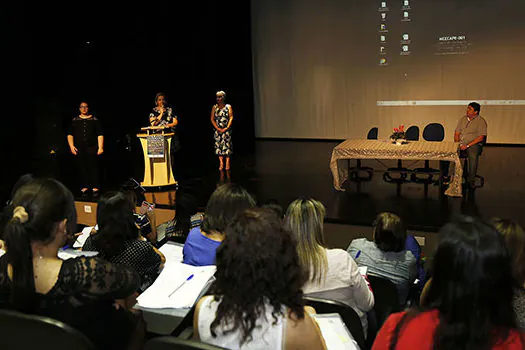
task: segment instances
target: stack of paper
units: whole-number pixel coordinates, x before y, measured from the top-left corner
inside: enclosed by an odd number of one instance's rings
[[[335,314],[315,314],[311,315],[318,324],[328,350],[359,349],[358,345],[342,320],[339,314],[333,313]]]
[[[206,266],[200,267],[192,266],[180,263],[173,262],[166,265],[161,273],[154,283],[143,293],[137,299],[137,303],[139,307],[146,308],[191,308],[194,304],[209,280],[214,274],[216,270],[216,266]]]

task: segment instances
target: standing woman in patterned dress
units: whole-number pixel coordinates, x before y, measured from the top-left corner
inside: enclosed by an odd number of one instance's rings
[[[214,136],[215,152],[219,159],[219,170],[230,170],[230,157],[232,153],[231,128],[233,120],[233,114],[231,105],[225,103],[226,93],[223,91],[217,91],[216,96],[217,103],[212,107],[211,116],[211,122],[214,128]]]

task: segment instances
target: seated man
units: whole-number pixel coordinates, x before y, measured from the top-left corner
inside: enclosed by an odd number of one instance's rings
[[[469,185],[473,187],[475,184],[475,179],[477,171],[479,156],[481,153],[483,144],[485,141],[487,134],[487,123],[484,118],[479,115],[480,109],[480,104],[473,102],[468,105],[466,115],[460,119],[456,128],[454,135],[454,142],[460,142],[460,149],[464,155],[466,155],[468,162],[468,169],[467,180]]]
[[[481,108],[479,103],[471,102],[467,108],[466,115],[460,119],[455,130],[454,137],[454,141],[460,143],[460,147],[461,155],[467,158],[468,164],[467,182],[469,186],[474,187],[475,183],[479,157],[481,153],[483,145],[486,139],[487,133],[487,122],[479,114]],[[448,176],[448,168],[449,162],[441,162],[444,176]]]

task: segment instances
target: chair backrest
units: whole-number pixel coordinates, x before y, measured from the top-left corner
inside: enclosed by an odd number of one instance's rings
[[[376,127],[374,127],[370,129],[367,135],[367,139],[371,139],[376,140],[378,139],[378,128]]]
[[[170,336],[164,336],[151,339],[144,345],[144,350],[190,350],[194,349],[207,350],[219,350],[223,349],[223,348],[208,344],[190,340],[185,340]]]
[[[378,330],[389,315],[393,313],[401,311],[398,292],[395,284],[389,280],[376,276],[368,275],[368,279],[373,290],[375,302],[374,307],[374,313],[376,317],[377,324]]]
[[[443,125],[438,123],[431,123],[426,126],[423,131],[423,139],[427,141],[443,141],[445,136],[445,131]]]
[[[405,135],[406,133],[406,139],[410,141],[418,141],[420,136],[420,130],[418,126],[411,126],[406,130]]]
[[[305,304],[313,307],[318,314],[335,313],[339,314],[348,329],[361,349],[365,349],[366,347],[364,333],[360,319],[356,312],[349,306],[337,301],[311,297],[304,297]]]
[[[0,347],[3,349],[16,349],[20,350],[31,349],[70,350],[95,350],[95,347],[88,338],[78,331],[67,325],[62,322],[50,318],[34,315],[30,315],[11,310],[0,310]]]

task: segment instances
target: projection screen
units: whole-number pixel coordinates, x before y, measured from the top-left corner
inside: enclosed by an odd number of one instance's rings
[[[525,88],[522,80],[525,76],[525,0],[365,0],[252,0],[252,39],[256,133],[258,137],[333,139],[364,138],[371,127],[379,127],[379,138],[387,138],[394,127],[417,125],[422,131],[426,124],[438,122],[444,125],[447,139],[451,139],[458,120],[465,113],[467,102],[476,101],[482,104],[481,114],[488,122],[488,143],[525,144]]]

